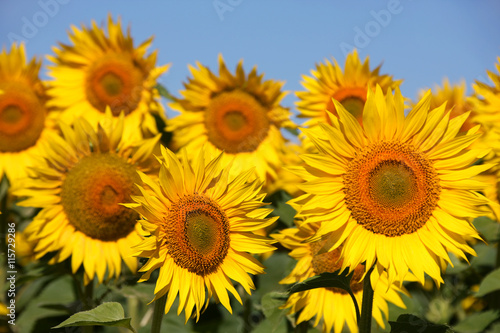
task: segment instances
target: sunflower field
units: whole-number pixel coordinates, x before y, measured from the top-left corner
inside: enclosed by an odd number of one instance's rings
[[[24,42],[4,46],[0,54],[0,233],[1,263],[0,332],[26,333],[53,332],[199,332],[284,333],[289,332],[500,333],[500,210],[498,181],[500,149],[500,56],[485,74],[492,82],[474,81],[472,94],[466,94],[466,83],[450,83],[447,79],[413,100],[400,92],[402,80],[361,58],[354,49],[341,64],[333,58],[311,65],[310,73],[302,76],[302,90],[293,92],[297,99],[294,110],[283,105],[283,82],[268,77],[242,60],[231,69],[219,53],[217,69],[199,63],[189,64],[190,75],[183,83],[183,90],[175,93],[159,79],[169,71],[170,64],[159,64],[152,37],[138,42],[117,16],[110,15],[105,23],[87,22],[68,30],[69,43],[57,43],[42,65],[41,57],[28,58]],[[167,109],[176,115],[167,118]],[[44,71],[50,79],[41,79]]]

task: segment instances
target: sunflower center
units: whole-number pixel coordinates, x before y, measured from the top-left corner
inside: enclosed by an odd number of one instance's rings
[[[99,111],[104,112],[108,105],[115,117],[122,112],[128,114],[135,110],[140,102],[143,88],[144,74],[131,58],[116,54],[109,54],[98,61],[89,68],[86,81],[86,94],[89,102]]]
[[[14,105],[9,105],[4,108],[2,113],[1,116],[2,117],[1,121],[4,123],[14,124],[18,123],[21,119],[23,115],[22,111],[18,106]]]
[[[101,84],[105,92],[110,96],[116,96],[120,94],[123,90],[123,82],[119,76],[111,72],[110,73],[106,73],[102,78],[101,80]]]
[[[365,102],[365,101],[357,97],[352,96],[344,99],[341,103],[346,109],[349,112],[357,119],[362,119],[363,110]]]
[[[363,111],[366,100],[367,92],[366,88],[355,87],[353,88],[342,88],[334,93],[331,97],[341,103],[347,111],[353,115],[361,124],[362,122]],[[338,117],[338,113],[330,97],[330,99],[326,109],[331,112]],[[327,116],[327,120],[329,123],[329,119]]]
[[[0,152],[17,152],[22,151],[36,144],[44,128],[46,111],[43,100],[37,96],[31,88],[25,84],[17,82],[10,82],[0,86],[0,90],[4,91],[0,95]]]
[[[113,187],[109,185],[105,185],[102,190],[101,195],[101,199],[100,199],[103,205],[109,206],[114,204],[118,202],[118,200],[120,197],[120,193]]]
[[[232,154],[255,151],[266,137],[269,129],[270,123],[267,113],[267,109],[253,96],[245,92],[238,90],[228,92],[224,92],[212,98],[206,110],[206,125],[208,138],[216,147],[228,153]]]
[[[215,272],[219,268],[227,254],[230,242],[229,233],[229,224],[227,216],[220,206],[214,201],[207,197],[197,194],[193,194],[184,196],[171,206],[164,225],[165,239],[169,253],[177,265],[186,269],[190,272],[202,276]]]
[[[244,115],[241,112],[237,111],[228,111],[224,116],[224,121],[228,128],[233,131],[238,131],[242,129],[246,124],[246,119]]]
[[[412,195],[416,190],[416,185],[415,178],[411,169],[406,165],[396,161],[387,160],[385,163],[380,165],[373,170],[370,179],[372,191],[371,190],[372,199],[376,202],[382,203],[383,206],[395,208],[402,207],[412,199]]]
[[[309,244],[312,257],[311,265],[316,276],[317,275],[327,272],[332,273],[341,269],[342,261],[340,258],[341,249],[337,248],[331,251],[319,254],[318,253],[325,244],[326,240]],[[361,279],[364,273],[364,265],[358,265],[354,271],[350,284],[351,290],[355,293],[363,289],[363,285]],[[340,288],[326,288],[329,290],[336,292],[336,293],[347,294],[347,292]]]
[[[139,214],[119,204],[131,202],[130,195],[140,194],[134,183],[141,183],[135,167],[116,155],[108,153],[97,153],[82,158],[74,167],[69,170],[63,183],[61,195],[62,205],[70,223],[78,230],[90,237],[106,241],[113,241],[124,237],[133,231]]]
[[[212,217],[202,213],[197,212],[193,212],[187,215],[187,223],[186,230],[188,241],[198,253],[205,255],[210,253],[213,251],[216,244],[215,243],[217,227],[216,222]]]
[[[413,233],[425,225],[437,205],[441,189],[436,171],[429,160],[422,153],[417,151],[410,145],[392,142],[382,142],[371,146],[358,154],[350,163],[344,176],[344,190],[346,197],[346,204],[357,223],[373,233],[380,234],[391,237]]]

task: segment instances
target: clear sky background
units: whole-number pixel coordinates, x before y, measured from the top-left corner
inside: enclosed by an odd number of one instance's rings
[[[486,70],[494,70],[494,65],[500,55],[500,0],[480,1],[449,0],[445,1],[417,0],[350,1],[247,0],[148,1],[16,0],[0,0],[0,44],[10,49],[11,40],[25,39],[28,56],[43,56],[52,52],[51,47],[59,42],[68,42],[67,31],[71,25],[89,25],[92,19],[102,25],[110,12],[114,18],[120,16],[124,25],[130,25],[136,46],[154,34],[153,48],[159,50],[158,64],[172,63],[172,68],[159,80],[176,96],[189,75],[187,65],[198,61],[217,71],[217,55],[222,53],[231,71],[239,60],[243,58],[246,71],[255,65],[265,78],[286,81],[284,89],[291,92],[282,103],[293,109],[296,98],[292,91],[302,90],[301,75],[308,74],[315,64],[333,56],[343,67],[346,53],[356,46],[362,59],[369,55],[372,68],[383,62],[381,73],[392,74],[395,79],[404,79],[401,89],[406,97],[415,98],[420,89],[432,87],[447,77],[453,82],[466,81],[469,94],[473,80],[487,81]]]

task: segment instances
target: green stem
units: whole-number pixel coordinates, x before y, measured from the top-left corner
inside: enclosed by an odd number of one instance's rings
[[[496,266],[494,267],[499,268],[500,266],[500,238],[497,242],[497,249]]]
[[[89,284],[84,287],[84,299],[85,297],[84,304],[85,310],[89,310],[93,308],[94,306],[94,301],[93,296],[94,286],[93,281],[90,281]]]
[[[93,281],[92,279],[84,288],[84,298],[82,303],[83,303],[84,310],[89,310],[93,308],[94,306],[93,296],[94,286]],[[83,326],[82,328],[82,332],[85,333],[92,333],[93,331],[93,326]]]
[[[85,298],[84,293],[81,286],[81,281],[77,278],[75,274],[70,273],[71,278],[72,277],[74,284],[73,284],[77,299],[81,300],[82,304],[83,304]]]
[[[362,306],[360,322],[359,320],[358,323],[359,333],[371,333],[372,315],[373,299],[374,295],[374,291],[372,287],[370,277],[375,265],[373,265],[364,277],[363,288]]]
[[[160,331],[163,316],[165,312],[165,307],[167,298],[167,294],[165,294],[165,295],[155,301],[154,309],[153,318],[151,329],[151,333],[159,333]]]
[[[307,333],[309,328],[309,321],[302,321],[300,324],[296,325],[295,329],[295,333]],[[298,319],[298,316],[297,317]]]
[[[355,307],[356,313],[356,317],[358,324],[360,321],[360,311],[358,303],[351,289],[347,290],[347,291],[351,297],[353,301]]]
[[[250,298],[248,294],[244,294],[243,314],[243,318],[244,324],[243,329],[243,333],[246,333],[251,332],[252,328],[251,319],[252,303]]]
[[[131,296],[127,298],[127,305],[131,319],[131,326],[134,327],[139,327],[139,301],[137,297]]]
[[[500,290],[499,292],[498,290],[485,297],[487,297],[488,302],[493,309],[500,309]],[[500,239],[497,243],[497,253],[495,269],[500,267]]]

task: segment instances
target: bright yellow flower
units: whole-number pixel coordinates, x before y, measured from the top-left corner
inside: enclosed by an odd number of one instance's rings
[[[120,275],[122,259],[133,273],[137,268],[137,259],[131,257],[131,247],[140,241],[138,218],[138,214],[119,203],[131,202],[130,195],[140,193],[134,183],[141,183],[137,171],[156,172],[158,166],[152,152],[160,136],[137,142],[123,136],[124,128],[123,115],[114,119],[108,111],[107,117],[100,122],[97,131],[83,118],[77,119],[73,128],[60,122],[62,136],[54,134],[49,137],[44,156],[32,170],[30,178],[13,190],[16,195],[29,197],[17,205],[43,208],[24,231],[30,242],[36,243],[35,251],[37,259],[51,252],[56,252],[50,263],[62,262],[71,256],[71,265],[74,274],[83,263],[86,284],[96,276],[102,283],[107,269],[109,278]]]
[[[481,177],[490,185],[484,191],[485,195],[493,202],[492,209],[495,215],[491,217],[500,220],[499,191],[498,181],[500,172],[499,164],[500,160],[500,146],[498,143],[500,139],[500,57],[498,57],[495,66],[497,72],[487,71],[489,77],[494,84],[491,86],[478,80],[473,86],[475,94],[467,100],[471,105],[474,111],[474,116],[473,121],[480,124],[485,134],[481,140],[481,144],[492,149],[492,153],[485,156],[484,160],[496,165]]]
[[[303,125],[306,127],[312,127],[319,123],[330,122],[328,114],[329,113],[339,116],[335,106],[332,102],[332,98],[340,102],[348,112],[361,122],[362,118],[362,113],[366,100],[368,90],[375,90],[376,85],[380,85],[384,93],[389,89],[393,89],[399,86],[402,80],[394,81],[391,76],[385,74],[381,75],[379,73],[381,65],[370,71],[369,60],[368,56],[362,64],[359,58],[356,49],[352,53],[347,55],[344,70],[343,72],[335,59],[332,59],[334,64],[327,60],[323,63],[316,65],[316,70],[311,71],[312,77],[304,75],[302,84],[306,91],[302,91],[295,93],[299,99],[297,103],[297,108],[301,113],[299,117],[308,119]]]
[[[263,266],[250,254],[264,253],[275,249],[269,244],[275,241],[255,234],[274,222],[278,218],[264,218],[273,210],[262,208],[264,194],[259,194],[261,185],[257,181],[247,182],[253,171],[244,172],[235,178],[231,177],[229,167],[222,169],[222,154],[218,154],[212,160],[203,147],[191,165],[184,149],[181,161],[170,151],[162,148],[163,161],[160,170],[158,182],[141,174],[145,188],[140,187],[142,196],[132,196],[136,204],[127,204],[145,217],[140,222],[145,230],[151,233],[137,248],[136,255],[148,258],[148,262],[139,270],[144,273],[140,281],[148,280],[154,269],[160,269],[155,291],[155,300],[168,293],[165,312],[169,311],[175,299],[179,295],[178,315],[184,309],[187,322],[193,313],[198,318],[212,296],[232,313],[228,291],[241,303],[241,299],[231,280],[239,282],[247,293],[255,287],[249,274],[260,274],[264,272]]]
[[[47,57],[55,64],[50,67],[49,75],[55,79],[51,83],[50,95],[54,97],[50,104],[63,110],[62,120],[68,124],[82,115],[94,126],[103,118],[107,107],[111,109],[113,115],[117,117],[122,111],[125,115],[125,130],[138,135],[142,132],[148,136],[157,132],[154,114],[164,118],[164,110],[158,101],[159,95],[155,87],[158,77],[167,70],[168,66],[156,67],[157,51],[145,55],[152,41],[151,37],[135,49],[129,28],[126,35],[122,31],[120,18],[115,24],[109,16],[107,32],[93,21],[91,29],[83,26],[81,30],[74,26],[69,37],[73,45],[66,45],[61,43],[59,48],[53,48],[56,55]],[[127,136],[131,134],[126,132]]]
[[[500,221],[500,185],[499,181],[500,177],[499,171],[494,172],[485,172],[476,178],[488,185],[483,190],[484,195],[490,200],[491,213],[486,215],[492,219]],[[494,159],[497,164],[497,169],[498,167],[498,159]]]
[[[296,170],[307,182],[298,186],[307,193],[291,202],[306,223],[323,222],[313,239],[329,237],[328,248],[334,249],[342,245],[343,268],[355,267],[364,262],[371,267],[376,261],[378,270],[387,270],[390,283],[396,279],[402,282],[410,270],[423,285],[425,272],[438,283],[442,282],[439,260],[443,259],[449,262],[448,251],[466,259],[465,253],[476,254],[464,239],[468,237],[481,238],[468,219],[484,215],[488,201],[480,192],[487,186],[473,177],[493,166],[491,164],[473,165],[477,159],[487,154],[489,150],[468,148],[479,136],[479,125],[464,133],[458,134],[469,113],[450,119],[443,106],[429,111],[430,93],[429,91],[405,118],[404,101],[399,89],[385,95],[378,86],[376,92],[369,94],[363,112],[363,127],[341,104],[334,101],[340,118],[331,117],[332,125],[320,124],[321,133],[304,130],[318,150],[318,154],[306,154],[302,156],[307,166]]]
[[[0,316],[6,316],[9,312],[9,310],[8,310],[6,305],[4,303],[0,303]]]
[[[5,173],[10,181],[14,182],[18,179],[26,176],[27,167],[34,165],[34,156],[38,155],[49,132],[54,131],[54,120],[57,116],[57,112],[51,112],[47,105],[46,88],[38,77],[41,61],[34,59],[27,63],[24,45],[13,44],[9,53],[4,48],[0,54],[0,179]]]
[[[317,288],[310,290],[291,294],[283,308],[290,308],[290,314],[301,312],[297,319],[297,324],[315,317],[314,327],[322,321],[322,329],[323,333],[330,332],[333,328],[335,333],[341,333],[345,324],[351,332],[358,332],[356,317],[356,312],[352,298],[346,291],[338,288]],[[339,257],[341,251],[337,249],[329,252],[318,254],[325,244],[325,240],[311,243],[306,241],[313,236],[318,228],[318,224],[305,224],[300,228],[291,228],[283,230],[278,234],[271,235],[285,247],[291,250],[290,255],[298,261],[292,272],[279,283],[288,284],[300,282],[306,279],[325,272],[333,273],[341,268],[342,261]],[[393,285],[389,286],[386,275],[379,276],[375,270],[371,277],[374,287],[373,316],[378,324],[384,329],[385,325],[382,314],[388,319],[388,301],[402,308],[406,308],[398,292],[408,294],[405,290]],[[355,268],[350,287],[360,308],[363,292],[363,283],[361,279],[365,271],[364,265],[359,265]]]
[[[169,105],[182,114],[170,120],[167,129],[173,132],[173,145],[176,149],[185,147],[190,154],[190,159],[196,157],[201,146],[205,145],[210,152],[224,151],[224,164],[234,158],[233,174],[237,174],[250,166],[255,166],[256,173],[261,181],[276,180],[276,171],[281,165],[279,153],[283,148],[285,140],[280,131],[281,126],[294,127],[293,123],[289,119],[289,111],[279,105],[285,94],[281,89],[283,83],[272,80],[263,80],[263,75],[258,75],[255,67],[246,76],[241,61],[237,66],[235,75],[231,74],[227,69],[222,56],[219,56],[219,76],[215,75],[206,67],[198,63],[198,69],[189,66],[193,77],[185,84],[186,90],[181,91],[183,98]]]
[[[473,120],[478,123],[479,123],[484,127],[485,131],[489,131],[492,128],[498,128],[500,123],[500,57],[498,57],[495,66],[498,74],[488,70],[488,76],[493,82],[493,87],[485,83],[478,81],[472,86],[476,94],[467,100],[472,106],[476,114]]]
[[[31,262],[35,261],[35,256],[34,249],[37,243],[28,240],[26,236],[24,231],[16,231],[15,235],[16,255],[16,260],[20,265],[25,266]]]
[[[458,84],[450,84],[448,79],[444,79],[442,86],[436,85],[432,93],[430,107],[431,110],[439,107],[444,103],[446,103],[445,112],[450,111],[450,120],[467,112],[472,111],[471,114],[464,123],[460,131],[466,131],[478,124],[473,121],[474,115],[472,105],[467,101],[467,97],[465,93],[466,89],[465,81],[462,81]],[[418,97],[422,98],[425,94],[425,91],[421,91]]]
[[[280,190],[284,190],[293,197],[303,194],[303,192],[297,187],[303,180],[295,174],[287,169],[292,166],[304,165],[304,164],[299,155],[305,152],[303,146],[289,142],[285,144],[284,150],[280,152],[280,160],[282,161],[282,165],[276,170],[277,178],[273,181],[268,181],[266,188],[269,195]]]

